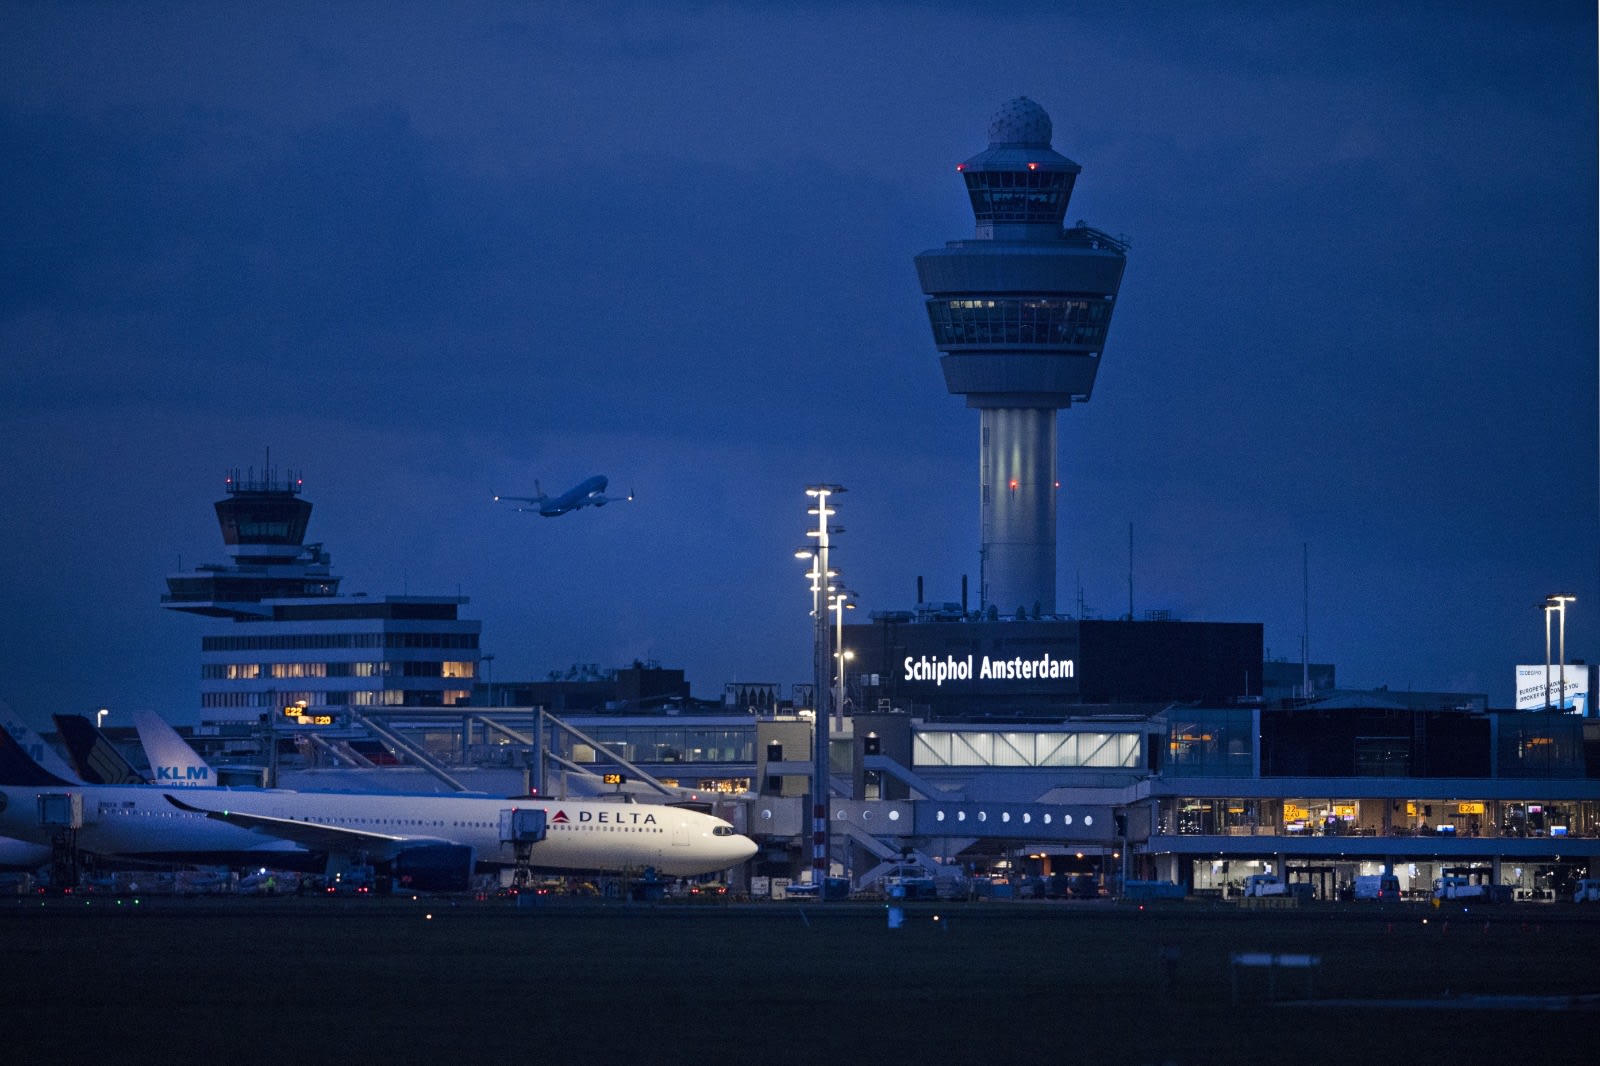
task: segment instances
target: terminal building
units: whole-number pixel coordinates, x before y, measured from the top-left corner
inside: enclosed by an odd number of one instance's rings
[[[863,893],[912,867],[929,871],[951,892],[1073,873],[1112,893],[1131,881],[1162,880],[1191,892],[1233,895],[1252,873],[1274,872],[1332,897],[1360,875],[1391,870],[1407,891],[1426,892],[1436,877],[1470,876],[1524,898],[1552,898],[1579,877],[1600,874],[1600,720],[1561,712],[1489,711],[1481,694],[1340,692],[1332,666],[1265,662],[1259,623],[995,618],[941,604],[842,627],[849,665],[836,727],[829,732],[830,874]],[[682,671],[639,662],[616,669],[580,667],[528,681],[480,678],[479,624],[456,616],[460,598],[342,595],[321,545],[303,543],[310,510],[296,481],[235,476],[217,510],[231,562],[171,575],[164,606],[212,620],[202,638],[201,719],[192,739],[213,760],[273,762],[286,786],[585,795],[624,790],[643,800],[701,803],[759,841],[763,851],[732,879],[748,892],[803,877],[812,836],[806,814],[814,777],[814,687],[753,683],[726,685],[721,700],[696,700]],[[1283,696],[1294,674],[1317,679],[1315,696]]]
[[[1463,875],[1522,899],[1554,899],[1580,877],[1600,876],[1600,722],[1570,714],[1407,707],[1385,702],[1382,693],[1332,693],[1318,700],[1220,704],[1176,701],[1160,708],[1087,705],[1022,721],[931,719],[897,709],[847,715],[830,737],[830,874],[869,894],[909,865],[926,870],[952,892],[1061,874],[1089,875],[1101,891],[1117,894],[1128,881],[1167,881],[1190,893],[1234,897],[1251,874],[1270,873],[1310,884],[1317,898],[1334,898],[1360,875],[1392,871],[1405,891],[1425,895],[1437,877]],[[560,796],[629,791],[643,801],[696,802],[729,819],[763,845],[760,855],[730,877],[744,891],[800,878],[808,862],[813,723],[805,708],[755,714],[701,704],[673,713],[588,712],[555,717],[537,708],[501,706],[378,711],[363,718],[406,746],[384,744],[394,764],[368,771],[362,787],[445,788],[404,774],[415,749],[456,779],[499,771],[502,791]],[[305,759],[345,773],[332,751],[360,728],[296,726],[334,741],[305,749]],[[231,743],[224,730],[193,738],[199,746]]]

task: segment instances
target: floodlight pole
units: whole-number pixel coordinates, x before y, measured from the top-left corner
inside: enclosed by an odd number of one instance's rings
[[[830,605],[834,613],[835,621],[833,657],[836,661],[836,674],[837,688],[834,699],[835,725],[842,734],[844,727],[844,715],[846,680],[846,654],[843,638],[843,618],[845,609],[854,609],[855,605],[850,600],[856,595],[851,591],[842,587],[834,590]]]
[[[1544,689],[1544,710],[1549,711],[1551,707],[1550,700],[1551,640],[1551,627],[1550,623],[1551,613],[1555,610],[1555,606],[1547,600],[1543,606],[1546,634],[1546,648]]]
[[[830,533],[842,532],[842,528],[830,526],[828,519],[834,512],[828,505],[829,497],[846,491],[841,485],[820,484],[806,487],[806,494],[816,502],[807,512],[817,516],[817,528],[807,533],[816,539],[812,570],[813,586],[813,642],[814,668],[813,689],[814,760],[812,789],[813,877],[819,903],[826,899],[826,880],[829,868],[829,810],[831,769],[829,755],[829,724],[832,689],[830,631],[826,593],[831,572],[829,567]]]
[[[1576,595],[1563,593],[1547,596],[1547,658],[1546,701],[1548,706],[1548,689],[1549,685],[1548,668],[1548,610],[1553,609],[1559,613],[1559,630],[1560,694],[1558,705],[1564,709],[1566,705],[1565,676],[1565,611],[1567,603],[1576,601]]]

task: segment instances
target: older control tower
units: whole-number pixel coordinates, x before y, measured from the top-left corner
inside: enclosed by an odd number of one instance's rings
[[[989,149],[959,165],[976,219],[976,237],[917,255],[916,264],[947,386],[980,411],[981,561],[981,608],[1004,616],[1056,614],[1056,411],[1089,399],[1125,265],[1126,245],[1081,223],[1064,229],[1063,220],[1080,166],[1052,149],[1052,122],[1041,106],[1023,96],[1004,104],[989,122]]]

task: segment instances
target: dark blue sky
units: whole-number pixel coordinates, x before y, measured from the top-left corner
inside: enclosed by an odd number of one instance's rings
[[[500,680],[643,658],[686,669],[699,696],[733,679],[791,684],[809,675],[809,592],[791,550],[804,540],[807,481],[844,483],[837,561],[868,609],[909,607],[920,574],[932,600],[954,600],[977,567],[977,416],[944,390],[911,258],[973,229],[954,164],[984,149],[989,114],[1025,94],[1052,115],[1056,149],[1084,166],[1069,214],[1133,244],[1094,400],[1061,414],[1060,604],[1106,618],[1127,612],[1129,524],[1133,526],[1135,611],[1264,624],[1269,654],[1298,660],[1303,624],[1302,550],[1309,556],[1309,647],[1347,686],[1475,690],[1509,706],[1516,662],[1543,662],[1542,597],[1570,590],[1568,655],[1593,660],[1600,606],[1597,410],[1596,23],[1592,4],[1498,4],[1142,4],[1134,15],[1050,3],[722,4],[7,4],[0,11],[0,532],[0,697],[38,724],[54,712],[153,708],[186,719],[197,701],[198,621],[157,608],[169,571],[224,559],[211,510],[231,466],[303,471],[313,526],[351,591],[466,594]],[[490,495],[565,485],[604,472],[636,502],[547,521],[495,506]]]

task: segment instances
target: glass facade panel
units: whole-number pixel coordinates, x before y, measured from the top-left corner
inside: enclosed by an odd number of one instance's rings
[[[1170,776],[1247,777],[1252,775],[1254,763],[1255,735],[1253,712],[1247,709],[1207,709],[1182,712],[1169,712],[1167,753],[1162,772]]]
[[[1539,713],[1522,716],[1500,715],[1497,757],[1499,774],[1503,777],[1583,777],[1585,772],[1583,745],[1582,720],[1569,715],[1545,714]]]
[[[913,735],[913,765],[942,767],[951,765],[951,751],[952,743],[951,734],[947,732],[920,732]]]
[[[993,735],[986,732],[958,732],[953,734],[953,745],[952,758],[954,765],[982,766],[993,765]]]
[[[920,731],[914,734],[913,765],[936,767],[1068,767],[1138,769],[1142,764],[1141,733],[1094,733],[939,731]]]
[[[1072,174],[1060,171],[1023,170],[1015,171],[975,171],[965,171],[964,176],[975,217],[978,222],[1060,222],[1075,178]]]
[[[960,299],[934,299],[927,303],[937,346],[941,348],[965,344],[1014,346],[1037,345],[1055,347],[1071,345],[1097,349],[1103,344],[1112,305],[1096,295],[1077,298],[1039,297]]]
[[[718,763],[749,763],[754,761],[755,738],[753,731],[725,728],[702,728],[635,726],[600,726],[586,730],[608,753],[628,761],[643,764]],[[564,753],[575,762],[589,764],[605,761],[605,757],[586,746],[569,739],[559,742],[566,746]]]
[[[1035,766],[1036,733],[1013,732],[997,734],[995,748],[994,765],[1007,766]]]
[[[1036,765],[1042,767],[1068,767],[1076,765],[1076,746],[1073,734],[1037,734],[1036,739]]]

